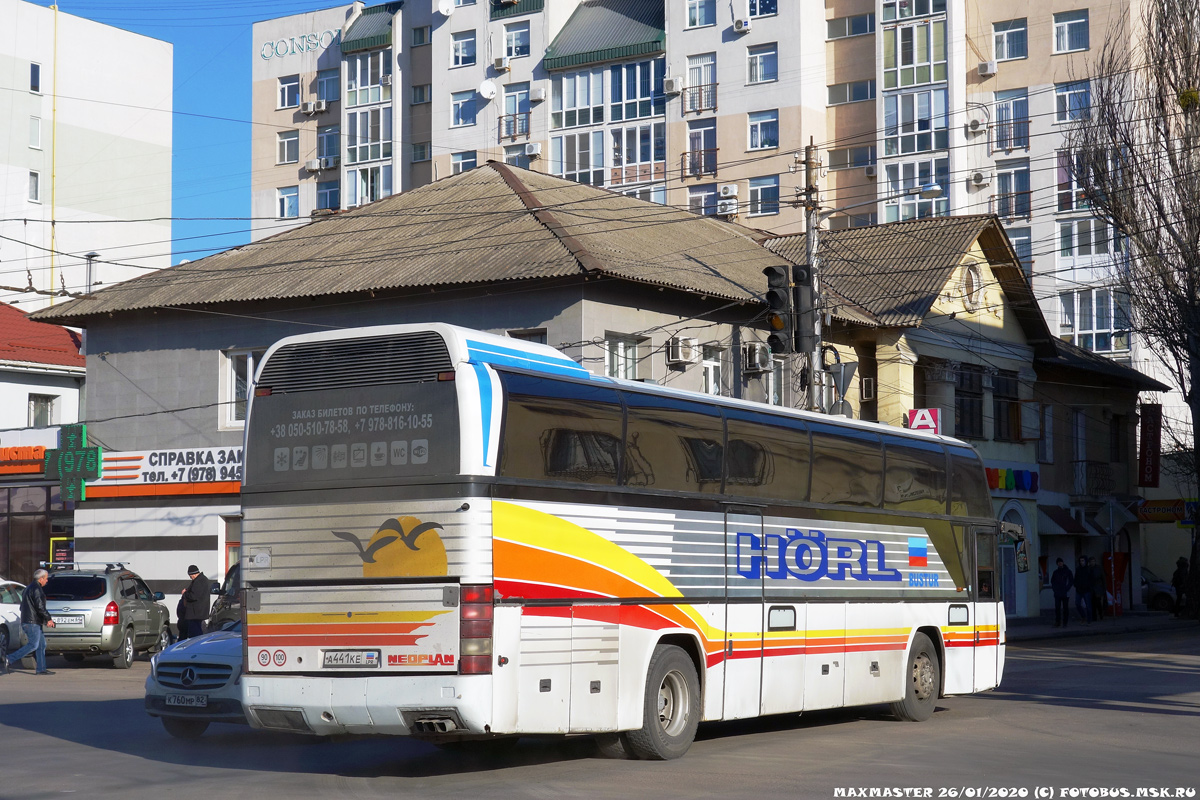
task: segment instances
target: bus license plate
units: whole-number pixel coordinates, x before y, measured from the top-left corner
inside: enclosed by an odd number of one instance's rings
[[[323,667],[328,668],[377,668],[380,664],[380,650],[326,650],[323,654]]]
[[[165,700],[165,705],[170,706],[198,708],[203,708],[207,706],[207,695],[202,695],[167,694]]]
[[[84,625],[84,615],[57,615],[52,617],[56,625]]]

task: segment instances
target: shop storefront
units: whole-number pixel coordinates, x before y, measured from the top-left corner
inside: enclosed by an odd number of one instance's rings
[[[26,584],[41,562],[68,561],[73,560],[74,534],[74,503],[63,501],[59,485],[44,479],[44,460],[45,446],[0,447],[0,576]]]

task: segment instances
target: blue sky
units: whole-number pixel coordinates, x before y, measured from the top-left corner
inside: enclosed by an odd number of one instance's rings
[[[173,209],[173,264],[245,243],[249,236],[250,186],[251,77],[252,55],[251,26],[257,21],[341,5],[337,0],[290,0],[63,0],[57,4],[60,11],[173,43],[174,48]],[[234,220],[202,220],[214,217],[243,218]],[[51,0],[36,0],[36,5],[49,6]]]

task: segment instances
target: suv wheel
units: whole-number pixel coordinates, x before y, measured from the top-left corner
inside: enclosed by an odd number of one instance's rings
[[[114,667],[121,669],[127,669],[132,666],[135,656],[135,654],[132,629],[126,629],[120,647],[114,654]]]

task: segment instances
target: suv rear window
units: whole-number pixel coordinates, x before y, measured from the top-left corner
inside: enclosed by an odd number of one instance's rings
[[[106,581],[103,577],[85,576],[52,576],[48,580],[44,590],[46,598],[50,600],[60,600],[81,601],[98,599],[106,594]]]

